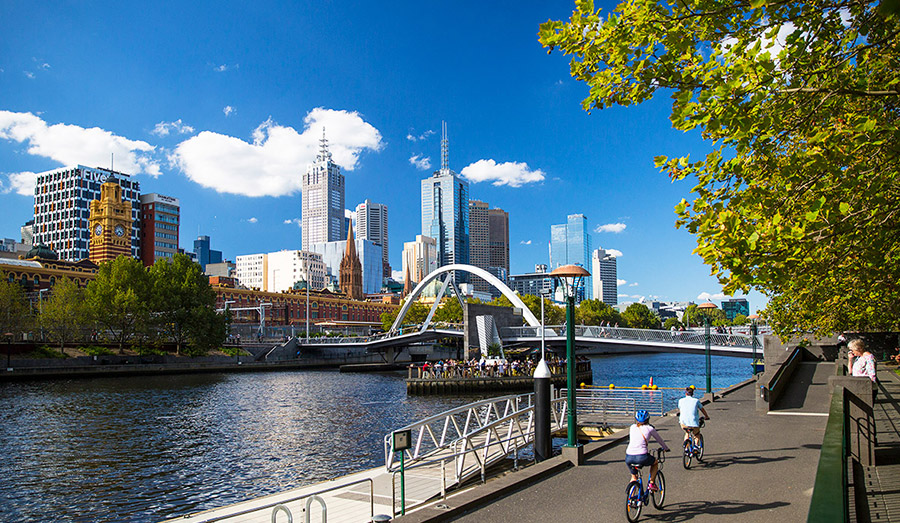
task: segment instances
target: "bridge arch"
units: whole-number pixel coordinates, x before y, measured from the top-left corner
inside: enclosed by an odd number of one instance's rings
[[[395,332],[400,326],[409,309],[427,285],[442,275],[454,271],[463,271],[480,277],[497,289],[516,307],[522,309],[524,318],[531,327],[540,327],[540,322],[523,302],[520,297],[498,278],[481,268],[465,264],[451,264],[439,268],[427,275],[415,288],[406,300],[390,330]]]

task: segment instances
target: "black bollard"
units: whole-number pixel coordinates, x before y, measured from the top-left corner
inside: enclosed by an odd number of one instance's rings
[[[540,462],[551,457],[552,446],[550,430],[551,424],[551,414],[550,407],[551,403],[550,392],[551,373],[544,359],[542,359],[537,366],[533,375],[535,392],[535,424],[534,453],[536,462]]]

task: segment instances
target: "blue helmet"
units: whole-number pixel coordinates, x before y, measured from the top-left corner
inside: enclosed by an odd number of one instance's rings
[[[638,410],[635,414],[635,420],[640,423],[645,423],[650,419],[650,415],[648,411],[644,410]]]

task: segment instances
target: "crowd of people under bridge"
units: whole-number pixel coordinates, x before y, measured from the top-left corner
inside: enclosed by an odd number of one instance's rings
[[[515,377],[520,376],[531,377],[538,362],[530,358],[509,360],[503,359],[481,359],[473,358],[469,360],[446,359],[431,363],[425,362],[419,365],[415,364],[410,365],[411,368],[419,370],[417,377],[424,379],[474,378],[481,377]],[[566,359],[553,356],[546,360],[552,374],[564,374],[566,370]],[[586,357],[576,355],[576,363],[585,363],[589,361]]]

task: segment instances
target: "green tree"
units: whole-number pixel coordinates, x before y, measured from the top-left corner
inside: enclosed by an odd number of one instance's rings
[[[658,329],[662,326],[659,317],[650,309],[646,305],[639,303],[632,303],[623,312],[621,316],[627,327],[638,329]]]
[[[149,275],[140,261],[127,256],[120,256],[114,260],[100,264],[94,281],[89,283],[85,291],[85,297],[90,311],[98,323],[105,327],[107,334],[118,344],[120,353],[124,353],[124,346],[133,339],[137,331],[147,324],[150,318],[149,304],[152,296]]]
[[[188,346],[184,349],[183,353],[189,356],[200,356],[205,355],[211,350],[221,347],[226,340],[230,323],[230,314],[216,312],[214,306],[204,305],[197,305],[192,310],[186,321],[184,329],[187,335]]]
[[[742,314],[737,314],[730,323],[735,326],[747,324],[748,322],[748,317]]]
[[[411,305],[403,321],[403,325],[420,324],[424,321],[428,314],[430,307],[423,304],[417,301]],[[392,312],[386,312],[381,314],[382,327],[385,331],[389,331],[397,317],[403,304]]]
[[[614,325],[622,322],[622,317],[618,311],[611,306],[597,299],[591,299],[580,302],[576,310],[576,322],[586,325],[599,325],[605,322]]]
[[[51,339],[58,343],[61,351],[65,355],[65,345],[81,339],[85,328],[91,326],[87,306],[84,300],[84,292],[78,285],[68,278],[63,277],[57,280],[53,286],[48,299],[44,302],[40,316],[41,324],[46,328]]]
[[[204,322],[211,321],[218,324],[222,321],[215,318],[215,292],[209,284],[208,278],[204,275],[199,264],[192,261],[184,254],[176,254],[171,262],[165,259],[157,260],[150,269],[149,274],[152,287],[152,296],[151,303],[153,322],[160,331],[176,344],[176,350],[179,355],[185,343],[190,339],[196,341],[202,339],[193,329],[205,334],[208,329]],[[221,340],[213,345],[220,345],[224,340],[224,334]]]
[[[14,339],[22,339],[24,333],[29,331],[33,324],[33,317],[32,308],[21,287],[16,282],[9,282],[6,273],[0,270],[0,334],[3,338],[2,342],[16,341]],[[7,333],[13,336],[7,337]]]
[[[541,301],[543,298],[544,306],[544,313],[545,317],[544,322],[547,325],[560,325],[565,322],[565,308],[553,304],[549,299],[529,294],[519,295],[522,300],[538,321],[541,321]]]
[[[544,46],[572,55],[571,75],[591,88],[582,106],[587,110],[615,105],[627,106],[651,100],[660,88],[674,100],[670,118],[674,128],[685,131],[698,129],[712,149],[703,159],[656,157],[656,164],[674,180],[695,178],[694,201],[683,200],[675,207],[677,222],[697,237],[697,252],[711,268],[727,294],[757,288],[771,298],[765,316],[783,337],[798,329],[824,332],[839,328],[897,328],[900,317],[900,171],[900,110],[900,19],[897,0],[868,1],[826,0],[787,2],[756,0],[748,2],[627,0],[607,14],[596,10],[591,0],[578,0],[569,22],[549,21],[541,25],[538,37]]]
[[[463,310],[459,300],[454,296],[444,298],[443,304],[437,309],[433,318],[433,321],[452,323],[463,323]]]
[[[677,330],[682,328],[683,324],[676,318],[671,317],[666,319],[665,323],[663,325],[663,330],[670,330],[674,326]]]

